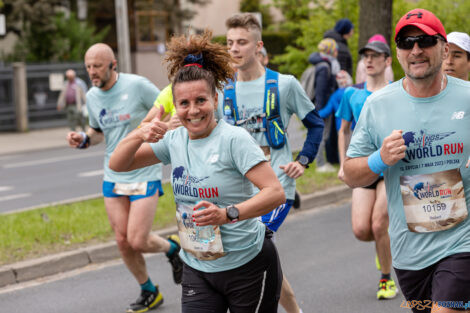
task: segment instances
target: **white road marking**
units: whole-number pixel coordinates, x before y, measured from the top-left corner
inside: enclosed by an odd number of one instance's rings
[[[79,173],[78,176],[79,177],[88,177],[104,175],[104,169],[100,169],[100,170],[91,171]]]
[[[0,186],[0,192],[12,190],[13,188],[14,187],[8,186]]]
[[[7,169],[9,168],[13,168],[29,166],[34,166],[36,165],[52,163],[77,159],[82,159],[85,157],[91,157],[103,155],[103,151],[99,151],[95,152],[91,152],[86,154],[84,154],[79,153],[72,155],[57,157],[49,157],[44,159],[28,161],[13,163],[3,165],[2,167]]]
[[[21,198],[29,197],[33,194],[29,193],[24,193],[20,194],[16,194],[0,197],[0,202],[2,201],[6,201]]]

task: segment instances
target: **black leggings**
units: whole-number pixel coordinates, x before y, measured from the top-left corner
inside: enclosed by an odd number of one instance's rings
[[[223,313],[230,309],[230,313],[277,313],[278,304],[283,277],[277,250],[271,239],[265,237],[262,249],[256,257],[245,265],[231,270],[214,273],[205,273],[184,265],[182,287],[182,313]]]

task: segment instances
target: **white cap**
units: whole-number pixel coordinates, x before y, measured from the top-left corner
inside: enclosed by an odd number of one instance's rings
[[[448,43],[451,43],[456,45],[462,49],[470,53],[470,37],[467,33],[459,32],[451,32],[451,33],[447,35],[447,39]]]

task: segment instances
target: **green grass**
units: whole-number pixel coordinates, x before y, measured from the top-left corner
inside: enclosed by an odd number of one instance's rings
[[[296,189],[302,194],[307,194],[312,193],[316,191],[323,190],[330,187],[343,184],[344,183],[337,178],[337,171],[329,173],[319,173],[315,171],[316,166],[314,162],[304,173],[301,177],[296,180]],[[335,165],[335,169],[339,170],[339,166]]]
[[[71,250],[91,244],[109,241],[113,239],[113,234],[108,221],[102,198],[78,202],[71,204],[54,206],[28,211],[10,214],[0,215],[0,265],[3,265],[64,251]],[[342,183],[336,178],[336,173],[316,173],[314,163],[297,182],[297,190],[302,194],[307,194]],[[163,185],[165,196],[160,198],[153,227],[154,230],[175,225],[175,207],[173,194],[170,184],[168,183]]]
[[[58,252],[70,250],[93,243],[106,242],[113,239],[113,234],[107,216],[102,198],[65,205],[52,206],[34,210],[4,215],[0,215],[0,265],[2,265]],[[173,193],[169,184],[164,184],[165,196],[160,198],[153,228],[158,229],[175,224],[175,207]]]

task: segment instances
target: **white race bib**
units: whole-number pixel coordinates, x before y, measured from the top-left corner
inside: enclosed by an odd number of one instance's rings
[[[115,183],[115,185],[113,189],[113,192],[119,195],[128,195],[126,196],[135,195],[146,195],[147,191],[147,182],[139,182],[135,183]]]
[[[196,226],[192,218],[194,204],[184,203],[176,203],[176,215],[180,240],[181,246],[185,251],[190,253],[200,260],[215,260],[225,255],[223,248],[219,226],[214,226],[210,225],[206,226]]]
[[[463,185],[461,175],[459,169],[454,169],[428,174],[422,174],[400,177],[400,184],[403,203],[407,224],[410,231],[422,233],[440,231],[451,228],[466,219],[468,214]]]

